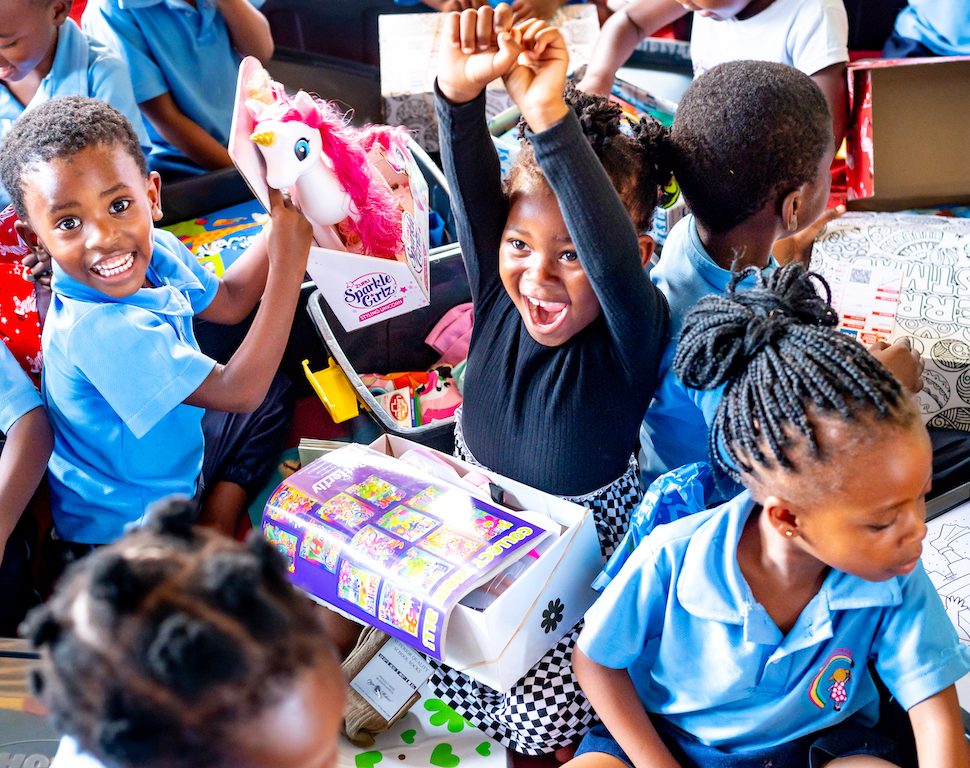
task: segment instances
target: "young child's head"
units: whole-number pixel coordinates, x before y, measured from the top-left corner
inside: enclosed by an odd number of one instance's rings
[[[69,570],[49,602],[30,614],[23,628],[41,652],[41,665],[33,684],[60,730],[75,737],[84,749],[110,766],[149,768],[325,768],[334,764],[345,693],[341,670],[311,603],[286,581],[285,566],[272,546],[254,534],[246,546],[191,525],[197,511],[189,501],[168,501],[156,508],[147,525],[85,558]]]
[[[724,20],[733,18],[746,11],[745,17],[751,16],[769,6],[775,0],[677,0],[675,1],[686,9],[702,16],[718,20]]]
[[[834,152],[831,115],[821,90],[807,75],[787,65],[758,61],[738,61],[720,64],[697,78],[688,88],[679,104],[671,134],[676,156],[674,172],[688,204],[699,224],[712,233],[724,233],[767,209],[781,221],[782,228],[791,233],[812,223],[824,210],[830,187],[829,169]]]
[[[111,106],[99,100],[74,96],[54,99],[24,113],[16,122],[0,148],[0,177],[21,220],[18,229],[29,245],[46,251],[53,260],[56,272],[114,298],[130,295],[143,286],[153,249],[153,223],[161,217],[159,176],[149,172],[137,138],[127,119]]]
[[[736,275],[726,294],[706,297],[687,315],[674,362],[674,370],[687,386],[699,389],[725,388],[710,433],[710,452],[716,464],[750,489],[780,534],[827,565],[876,581],[913,570],[919,557],[925,528],[925,497],[931,478],[931,446],[913,400],[903,391],[894,377],[857,341],[836,331],[837,317],[828,302],[817,294],[815,279],[828,290],[823,281],[792,262],[748,290],[735,290],[736,283],[758,271],[751,268]]]
[[[67,18],[72,4],[69,0],[0,0],[0,81],[7,83],[18,82],[39,67],[45,76],[50,69],[56,47],[57,31]]]
[[[556,198],[538,165],[531,145],[525,140],[504,185],[509,212],[500,250],[500,272],[505,288],[516,305],[531,336],[541,344],[557,347],[582,330],[598,316],[601,308],[578,259]],[[606,98],[581,92],[569,83],[565,93],[566,103],[579,117],[583,130],[629,213],[640,240],[641,260],[646,264],[653,250],[653,242],[647,234],[662,188],[671,178],[667,131],[655,120],[645,119],[630,129],[631,136],[623,131],[621,109]]]

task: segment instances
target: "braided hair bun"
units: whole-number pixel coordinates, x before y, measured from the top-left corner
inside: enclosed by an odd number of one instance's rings
[[[900,407],[907,401],[896,379],[859,343],[834,329],[839,319],[830,305],[830,288],[821,276],[807,271],[799,264],[791,263],[767,276],[751,267],[734,275],[725,294],[705,297],[687,314],[673,364],[676,375],[689,387],[708,391],[725,386],[709,436],[709,450],[715,462],[737,481],[756,464],[766,468],[777,465],[790,470],[793,466],[787,452],[792,440],[792,428],[806,440],[813,455],[818,455],[818,444],[809,411],[831,413],[850,423],[866,412],[885,419],[899,414],[901,420],[910,418],[909,409]],[[739,288],[740,282],[754,275],[757,284],[746,291]]]

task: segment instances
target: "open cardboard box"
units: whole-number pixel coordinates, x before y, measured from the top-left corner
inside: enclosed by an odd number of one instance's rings
[[[850,63],[848,73],[850,120],[846,138],[847,150],[848,204],[850,209],[891,211],[923,206],[970,201],[970,153],[966,150],[970,135],[970,56],[898,60],[869,60]]]
[[[518,680],[581,619],[597,596],[591,586],[603,565],[592,513],[584,507],[487,471],[493,482],[506,492],[506,497],[518,506],[545,515],[563,527],[562,533],[516,581],[485,610],[479,611],[459,604],[451,614],[444,642],[443,659],[447,664],[498,691],[508,690]],[[369,446],[384,454],[398,457],[408,450],[421,446],[399,437],[384,435]],[[481,469],[436,451],[436,455],[462,474]]]
[[[377,149],[369,157],[373,166],[386,178],[404,170],[410,195],[398,196],[404,206],[401,249],[396,259],[379,258],[336,249],[320,242],[310,248],[307,271],[321,291],[343,327],[350,331],[426,306],[430,300],[428,260],[429,241],[428,228],[429,206],[428,186],[411,152],[399,149],[400,156],[386,157]],[[258,147],[250,138],[255,126],[254,118],[246,104],[246,84],[263,66],[255,59],[247,56],[240,65],[229,144],[229,154],[256,197],[268,212],[269,206],[265,166]]]

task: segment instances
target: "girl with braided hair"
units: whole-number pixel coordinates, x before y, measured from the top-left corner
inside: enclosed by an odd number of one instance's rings
[[[85,768],[101,764],[114,768],[328,768],[336,763],[338,730],[343,716],[344,684],[337,661],[311,603],[288,582],[282,560],[272,546],[254,532],[245,546],[206,529],[191,527],[198,510],[187,500],[170,500],[156,505],[145,525],[72,565],[48,603],[31,612],[22,629],[41,652],[40,668],[33,677],[34,689],[65,736],[54,763],[57,768]]]
[[[893,734],[876,729],[880,704],[872,669],[910,716],[920,765],[948,768],[970,765],[970,759],[953,684],[970,670],[970,648],[962,646],[920,561],[931,460],[930,442],[913,401],[891,374],[858,343],[836,331],[837,316],[815,290],[824,281],[792,263],[770,275],[738,273],[723,295],[706,296],[687,316],[673,367],[689,386],[704,390],[724,388],[709,438],[715,462],[747,489],[734,500],[657,527],[644,539],[589,612],[573,658],[576,673],[602,722],[585,738],[570,768],[815,767],[906,766]],[[745,278],[756,282],[748,291],[736,289]]]
[[[652,395],[660,353],[667,340],[667,307],[662,295],[647,279],[642,266],[652,253],[652,241],[645,235],[661,186],[671,175],[656,151],[660,127],[644,122],[631,137],[621,131],[620,111],[603,99],[579,94],[564,99],[568,55],[560,32],[533,18],[513,25],[513,10],[505,4],[450,14],[444,22],[437,85],[441,152],[474,304],[474,325],[456,437],[456,455],[539,489],[577,501],[592,510],[604,554],[609,554],[623,534],[641,494],[634,455],[639,423]],[[577,626],[509,691],[496,692],[443,665],[436,665],[431,681],[436,694],[471,722],[515,751],[539,755],[573,744],[592,721],[592,712],[571,671],[570,658]],[[500,76],[528,126],[527,141],[503,189],[498,159],[485,121],[485,85]]]

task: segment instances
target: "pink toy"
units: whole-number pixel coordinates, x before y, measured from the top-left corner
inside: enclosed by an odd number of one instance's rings
[[[461,404],[462,398],[450,374],[450,367],[444,366],[429,371],[427,384],[422,385],[415,390],[415,396],[418,401],[421,424],[428,424],[434,421],[450,418]]]
[[[247,84],[245,103],[256,123],[250,138],[258,146],[265,161],[267,185],[273,188],[286,190],[313,226],[314,238],[320,246],[392,259],[402,250],[402,207],[387,182],[368,160],[367,150],[377,142],[382,149],[393,149],[400,140],[391,129],[373,128],[363,131],[352,128],[333,104],[317,99],[302,91],[290,98],[280,84],[272,81],[262,69]]]

